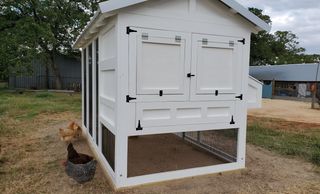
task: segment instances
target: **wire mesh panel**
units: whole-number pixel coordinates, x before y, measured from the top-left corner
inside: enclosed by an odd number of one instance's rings
[[[227,161],[231,162],[235,162],[237,157],[237,144],[238,130],[236,129],[227,129],[225,130],[219,130],[203,131],[189,132],[183,133],[182,137],[186,140],[214,154]]]

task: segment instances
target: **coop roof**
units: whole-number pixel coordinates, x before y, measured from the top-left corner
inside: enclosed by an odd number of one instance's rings
[[[256,66],[250,67],[250,75],[261,81],[269,81],[273,80],[278,81],[283,81],[304,82],[314,82],[317,76],[317,81],[320,81],[320,68],[316,77],[317,73],[318,64],[290,64],[288,65],[284,65],[262,66]]]
[[[85,41],[89,39],[97,33],[100,26],[104,25],[105,19],[116,14],[121,9],[141,3],[148,1],[149,0],[110,0],[103,2],[99,3],[99,9],[91,19],[80,35],[77,39],[74,44],[74,48],[78,48],[82,47]],[[228,7],[233,12],[238,14],[247,20],[255,26],[259,31],[262,30],[271,31],[271,26],[266,23],[258,17],[252,13],[246,8],[241,5],[234,0],[218,0],[222,3]]]

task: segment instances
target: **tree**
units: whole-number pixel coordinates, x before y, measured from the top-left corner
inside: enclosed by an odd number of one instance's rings
[[[0,74],[4,77],[8,75],[9,69],[16,70],[21,66],[26,67],[35,59],[39,60],[45,63],[47,67],[52,69],[56,79],[56,86],[59,90],[62,86],[60,72],[56,60],[57,55],[78,56],[78,52],[72,49],[72,44],[93,13],[97,8],[98,1],[74,0],[21,0],[17,1],[7,0],[2,0],[0,4],[0,39],[1,43],[0,52]]]
[[[274,41],[274,37],[266,31],[261,31],[256,34],[252,34],[251,37],[251,47],[250,64],[252,65],[256,65],[271,64],[273,59],[274,59],[274,54],[271,46]],[[270,25],[272,24],[272,22],[270,16],[266,15],[263,14],[263,10],[255,8],[249,8],[249,12],[250,11],[256,15],[261,19]]]
[[[299,63],[309,61],[304,53],[305,49],[299,46],[298,37],[293,33],[289,31],[278,31],[273,34],[269,33],[265,31],[262,31],[257,34],[252,34],[251,42],[252,40],[251,48],[250,65],[267,65],[265,64],[273,65],[282,64]],[[272,22],[270,16],[263,14],[263,10],[255,8],[249,8],[249,10],[267,23],[271,26]]]

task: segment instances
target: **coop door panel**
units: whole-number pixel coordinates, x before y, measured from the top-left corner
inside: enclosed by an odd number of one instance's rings
[[[192,72],[195,76],[191,82],[191,94],[193,99],[197,100],[202,99],[209,100],[217,98],[220,94],[226,99],[232,95],[240,93],[241,85],[241,74],[242,56],[241,43],[238,42],[239,39],[227,37],[201,35],[193,34],[192,57]]]
[[[186,98],[189,88],[185,74],[186,74],[188,66],[190,67],[190,63],[186,59],[186,52],[188,45],[189,47],[190,36],[182,33],[175,32],[141,29],[136,29],[138,32],[130,34],[129,50],[130,60],[130,89],[132,94],[138,96],[137,101],[160,100],[182,100]]]
[[[197,124],[216,123],[224,123],[229,126],[231,119],[235,114],[235,101],[214,101],[210,102],[176,102],[160,103],[162,102],[154,103],[137,103],[136,111],[136,122],[143,127],[172,126],[179,125]]]

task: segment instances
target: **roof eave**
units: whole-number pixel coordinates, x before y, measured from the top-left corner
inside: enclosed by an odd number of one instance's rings
[[[255,26],[255,28],[261,31],[262,30],[269,32],[271,31],[271,26],[258,17],[247,9],[237,2],[233,0],[220,0],[220,1],[231,9],[233,9],[233,11],[237,13],[245,19],[247,20]]]
[[[84,29],[78,37],[73,45],[73,48],[76,49],[83,47],[85,41],[89,39],[93,36],[100,25],[95,24],[100,22],[102,17],[102,24],[104,19],[113,15],[120,9],[148,1],[149,0],[120,0],[122,1],[114,0],[110,0],[103,2],[99,3],[99,8],[98,10]],[[258,17],[249,11],[239,3],[233,0],[219,0],[228,7],[235,13],[239,14],[241,16],[253,25],[252,32],[256,33],[263,30],[270,32],[271,26],[266,23]]]

